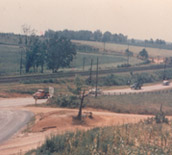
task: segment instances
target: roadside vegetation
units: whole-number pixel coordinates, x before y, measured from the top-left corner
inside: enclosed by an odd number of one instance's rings
[[[88,97],[86,97],[83,106],[89,107],[97,109],[101,109],[108,110],[114,112],[120,113],[141,114],[153,114],[153,115],[157,114],[160,108],[161,102],[163,106],[163,111],[168,115],[172,115],[172,103],[171,105],[172,97],[172,90],[165,90],[163,91],[151,92],[135,94],[128,94],[109,96],[98,96],[96,99],[94,96]],[[57,107],[63,107],[74,108],[78,107],[78,103],[74,98],[73,96],[69,95],[67,96],[58,96],[53,98],[49,100],[48,105],[48,106]]]
[[[67,133],[63,135],[52,136],[46,140],[42,146],[35,150],[29,151],[31,152],[26,153],[27,155],[36,154],[36,155],[43,154],[60,154],[58,155],[67,154],[74,155],[97,154],[170,154],[172,151],[172,143],[171,145],[172,136],[171,132],[172,128],[172,122],[160,124],[156,124],[153,117],[135,124],[125,124],[121,126],[108,127],[102,128],[96,128],[85,132],[83,131],[77,131],[73,133]]]

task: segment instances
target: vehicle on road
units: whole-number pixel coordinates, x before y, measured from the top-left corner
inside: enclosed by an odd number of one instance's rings
[[[42,89],[38,89],[38,91],[37,92],[33,94],[33,98],[36,99],[46,99],[50,96],[48,91],[47,93],[46,91]]]
[[[136,90],[140,90],[142,86],[142,83],[138,82],[135,83],[130,86],[130,88]]]
[[[170,83],[170,81],[166,80],[164,80],[162,84],[165,86],[168,86]]]
[[[96,92],[96,88],[93,88],[89,90],[88,93],[94,95]],[[98,88],[97,89],[97,94],[102,94],[102,90]]]

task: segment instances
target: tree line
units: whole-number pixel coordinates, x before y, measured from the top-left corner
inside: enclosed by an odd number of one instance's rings
[[[95,41],[110,42],[123,43],[127,43],[127,38],[128,38],[127,36],[122,34],[123,33],[115,34],[110,33],[112,32],[107,31],[104,33],[103,33],[99,30],[97,30],[93,32],[88,30],[84,30],[76,31],[69,30],[65,29],[67,30],[59,31],[47,30],[45,33],[45,37],[49,38],[50,37],[54,35],[54,33],[58,33],[59,36],[64,36],[68,38],[68,39],[79,40]]]
[[[83,40],[90,41],[107,42],[125,44],[137,46],[149,47],[167,49],[172,49],[172,43],[166,42],[165,40],[157,38],[155,40],[151,38],[152,39],[140,40],[132,38],[130,39],[129,40],[128,36],[121,33],[117,34],[118,33],[112,33],[108,31],[107,31],[103,33],[102,31],[98,30],[91,32],[93,31],[85,30],[81,30],[77,31],[69,30],[66,29],[62,31],[56,31],[52,30],[48,29],[50,30],[45,31],[45,34],[41,37],[51,38],[56,34],[58,33],[59,36],[69,38],[67,39],[74,40]],[[5,43],[13,44],[17,44],[16,40],[17,41],[20,35],[12,33],[0,33],[0,43],[2,43],[7,44]],[[25,32],[27,32],[28,29],[26,28]]]
[[[60,34],[58,35],[60,36],[64,36],[68,38],[68,39],[79,40],[91,41],[106,42],[116,43],[132,45],[137,46],[149,47],[167,49],[172,49],[172,43],[167,43],[165,40],[161,39],[157,39],[153,40],[152,37],[150,40],[146,39],[147,40],[140,40],[132,38],[130,39],[129,40],[128,36],[121,33],[117,34],[118,33],[112,33],[108,31],[104,32],[104,33],[99,30],[94,31],[94,32],[87,30],[81,30],[77,31],[69,30],[66,29],[62,31],[58,31],[50,30],[50,29],[45,32],[45,37],[48,38],[52,36],[56,33]]]

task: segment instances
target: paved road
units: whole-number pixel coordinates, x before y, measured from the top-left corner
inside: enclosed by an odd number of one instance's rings
[[[5,141],[13,135],[19,130],[27,124],[34,115],[32,112],[21,110],[17,110],[16,107],[23,106],[27,105],[34,104],[34,102],[33,98],[29,97],[31,98],[22,98],[4,99],[0,99],[0,143],[4,142]],[[45,100],[39,100],[39,103],[45,102]]]
[[[104,95],[112,95],[125,94],[134,93],[149,92],[155,91],[164,90],[172,88],[172,84],[171,84],[168,86],[164,86],[161,84],[155,84],[157,85],[144,86],[139,90],[134,90],[130,88],[122,89],[105,90],[103,92]]]
[[[33,113],[27,111],[11,110],[5,109],[1,109],[0,112],[0,143],[4,142],[6,140],[10,137],[20,129],[27,124],[32,117],[33,115]]]

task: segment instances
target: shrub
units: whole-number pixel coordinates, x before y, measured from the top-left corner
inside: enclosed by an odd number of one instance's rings
[[[74,133],[67,133],[63,135],[59,135],[50,137],[43,145],[36,150],[33,150],[25,154],[27,155],[36,154],[34,155],[46,154],[67,155],[65,154],[74,155],[97,154],[155,154],[169,154],[172,152],[171,141],[172,135],[168,133],[172,130],[171,121],[169,126],[164,125],[160,124],[149,124],[142,121],[136,124],[126,124],[119,126],[99,128],[95,128],[85,132],[77,131]]]
[[[77,96],[59,96],[57,97],[52,98],[48,101],[48,105],[53,106],[60,107],[64,107],[75,108],[79,106],[79,103],[77,98],[75,97]]]
[[[131,64],[120,64],[122,65],[118,65],[117,68],[130,67],[131,67]]]

